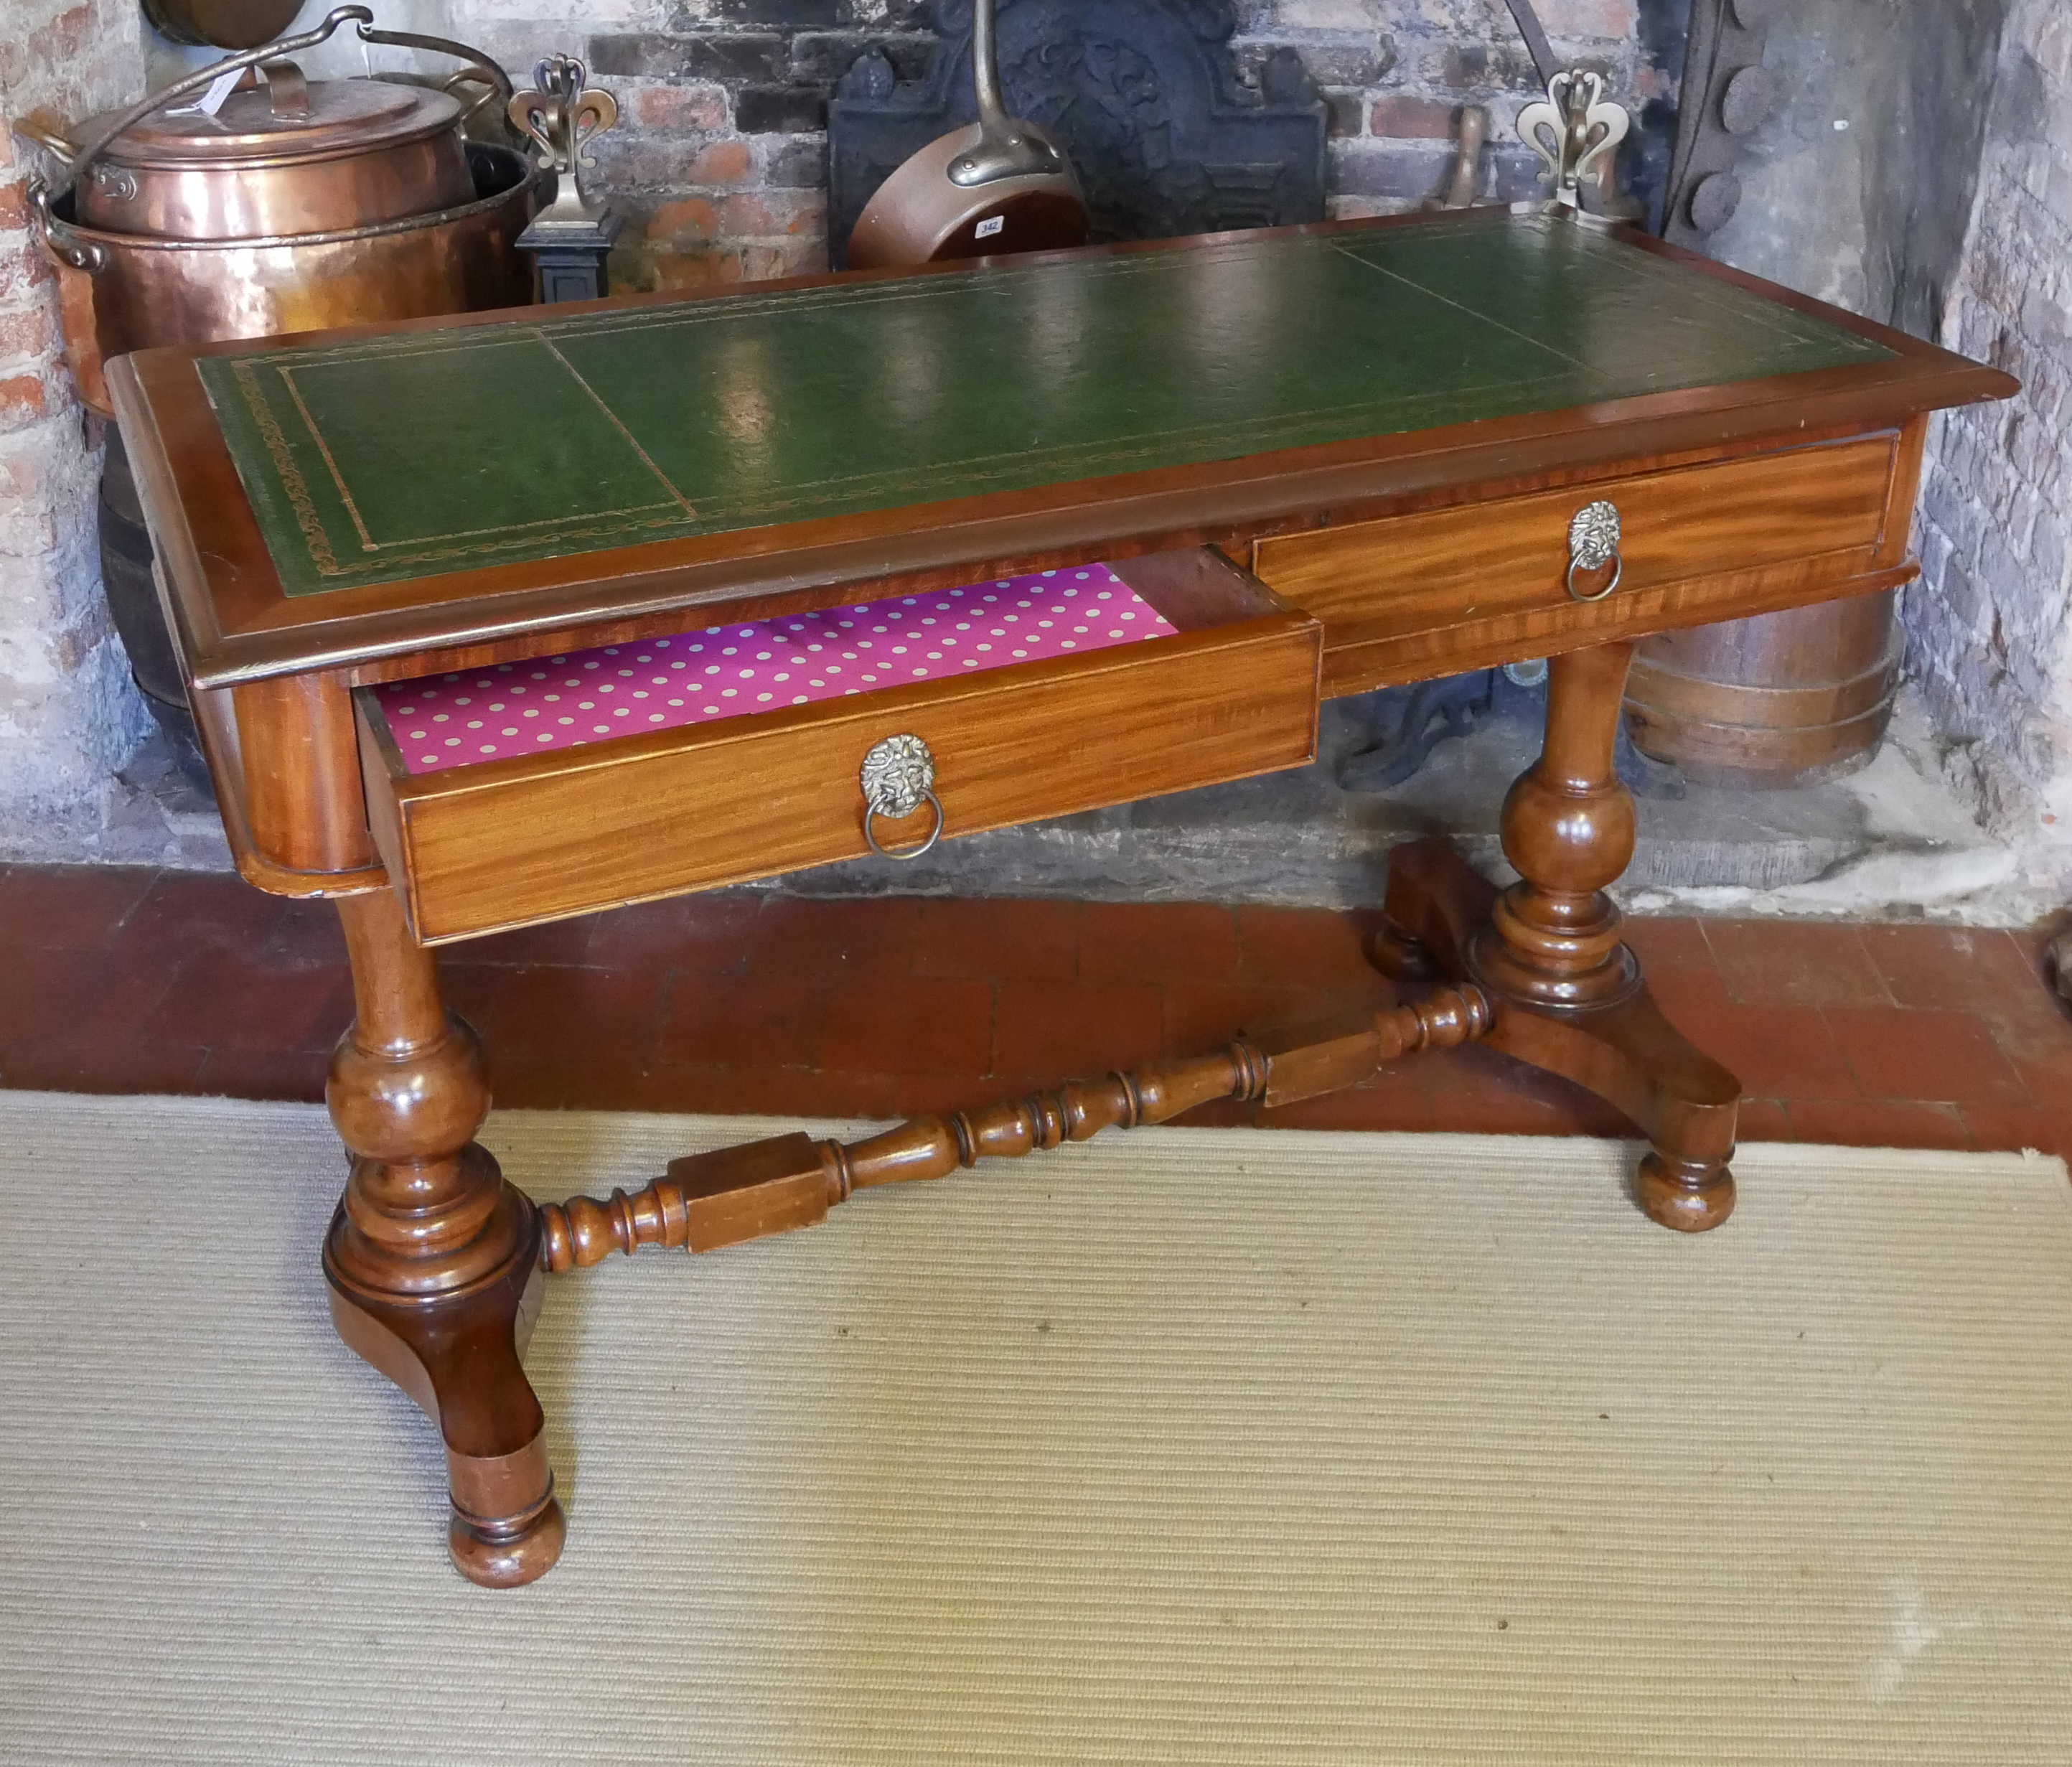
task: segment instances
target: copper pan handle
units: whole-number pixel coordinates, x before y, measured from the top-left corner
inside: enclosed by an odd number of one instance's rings
[[[174,101],[204,89],[225,73],[242,69],[324,42],[349,19],[359,22],[366,37],[373,14],[368,6],[355,3],[338,6],[310,31],[245,51],[191,73],[123,111],[77,149],[54,183],[47,188],[44,209],[67,193],[92,162],[123,131]],[[31,180],[32,192],[39,181]]]
[[[968,188],[1018,176],[1061,175],[1066,170],[1063,157],[1047,139],[1033,134],[1026,124],[1007,113],[999,76],[994,0],[973,0],[972,41],[973,73],[979,136],[972,146],[952,161],[947,172],[952,183]]]

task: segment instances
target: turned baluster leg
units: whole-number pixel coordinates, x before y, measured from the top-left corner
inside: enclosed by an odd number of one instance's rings
[[[528,1583],[553,1567],[565,1531],[545,1448],[542,1412],[518,1358],[536,1312],[542,1284],[538,1214],[473,1138],[491,1102],[479,1043],[472,1031],[442,1007],[432,955],[411,937],[396,895],[385,890],[339,900],[355,985],[356,1021],[335,1054],[327,1092],[331,1115],[353,1160],[343,1198],[327,1235],[323,1258],[335,1325],[345,1343],[409,1393],[439,1427],[446,1447],[453,1514],[448,1543],[456,1567],[472,1581],[496,1587]]]
[[[1496,902],[1490,922],[1471,942],[1471,961],[1509,997],[1549,1007],[1608,1005],[1631,996],[1640,984],[1638,964],[1620,937],[1620,912],[1603,892],[1630,864],[1635,843],[1634,800],[1614,768],[1618,710],[1634,647],[1622,643],[1572,652],[1550,659],[1547,720],[1542,755],[1513,785],[1505,799],[1500,824],[1503,852],[1522,876]]]
[[[1609,1100],[1630,1118],[1654,1144],[1640,1171],[1639,1202],[1652,1219],[1683,1231],[1701,1231],[1725,1220],[1735,1198],[1729,1169],[1740,1088],[1736,1078],[1692,1046],[1663,1018],[1644,985],[1636,958],[1621,938],[1621,914],[1604,892],[1630,863],[1635,839],[1634,800],[1614,771],[1614,752],[1632,645],[1622,642],[1568,653],[1551,659],[1546,738],[1541,758],[1514,785],[1503,808],[1503,849],[1522,880],[1501,894],[1478,878],[1445,842],[1419,842],[1392,854],[1388,907],[1391,925],[1376,946],[1381,967],[1404,977],[1428,973],[1474,980],[1490,995],[1497,1010],[1486,1043],[1515,1058],[1569,1078]]]

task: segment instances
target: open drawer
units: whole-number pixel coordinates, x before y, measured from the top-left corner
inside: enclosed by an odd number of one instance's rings
[[[870,847],[910,851],[935,828],[952,836],[1299,765],[1314,757],[1322,628],[1211,549],[1206,548],[735,627],[355,691],[369,824],[419,938],[430,943],[863,855]],[[934,798],[901,817],[919,780],[900,772],[925,751]],[[873,752],[878,811],[867,816],[864,766]]]

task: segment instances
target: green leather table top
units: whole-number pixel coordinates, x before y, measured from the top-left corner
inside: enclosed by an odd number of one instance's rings
[[[286,590],[294,596],[675,538],[1205,462],[1890,358],[1880,343],[1570,221],[1527,215],[1349,232],[1238,236],[1211,245],[628,308],[558,318],[543,307],[486,325],[199,359],[196,364]]]

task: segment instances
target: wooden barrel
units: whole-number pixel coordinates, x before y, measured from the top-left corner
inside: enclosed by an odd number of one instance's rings
[[[1782,788],[1852,772],[1873,757],[1889,722],[1901,660],[1894,590],[1661,635],[1640,643],[1626,692],[1625,712],[1634,742],[1646,755],[1676,765],[1699,783],[1760,789]]]

